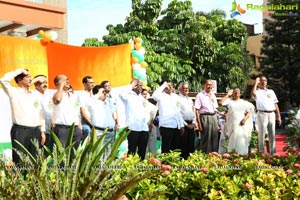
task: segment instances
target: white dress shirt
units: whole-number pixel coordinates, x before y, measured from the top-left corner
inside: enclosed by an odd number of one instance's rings
[[[95,127],[106,128],[115,128],[115,121],[113,117],[113,108],[112,106],[107,100],[103,101],[98,99],[97,96],[94,96],[91,101],[89,105],[88,104],[88,109],[90,114],[90,118],[92,123]]]
[[[179,96],[181,99],[181,112],[182,118],[186,121],[192,121],[193,124],[197,123],[196,122],[196,117],[195,113],[193,100],[190,97],[179,94]]]
[[[278,103],[278,100],[273,90],[269,89],[262,89],[258,88],[256,92],[256,96],[255,97],[257,110],[268,111],[275,111],[276,107],[275,106],[276,103]]]
[[[46,132],[49,133],[49,131],[51,128],[52,119],[53,109],[52,95],[49,94],[48,90],[46,90],[44,94],[40,92],[37,90],[33,90],[34,94],[35,92],[39,98],[40,102],[43,112],[43,116],[45,120],[45,122]]]
[[[164,92],[166,85],[163,84],[163,85],[156,89],[152,95],[153,99],[157,101],[158,102],[159,114],[159,126],[161,127],[172,128],[176,128],[180,129],[180,128],[184,127],[184,121],[182,117],[180,112],[181,110],[181,99],[178,95],[174,93],[168,94]]]
[[[88,117],[90,117],[90,112],[89,114],[88,106],[90,103],[92,99],[93,95],[92,96],[92,92],[93,91],[89,92],[85,90],[84,90],[77,92],[78,100],[78,101],[80,105],[80,107],[84,108],[85,112]]]
[[[148,117],[149,113],[146,108],[147,104],[148,103],[146,102],[151,103],[144,99],[141,94],[137,94],[136,92],[132,91],[132,86],[128,86],[127,91],[124,91],[120,93],[120,97],[124,103],[125,105],[126,123],[129,129],[135,131],[149,131],[149,128],[147,122]]]
[[[63,96],[61,102],[58,104],[53,106],[53,120],[55,124],[67,125],[71,125],[74,123],[75,125],[79,125],[80,113],[80,105],[78,101],[77,102],[77,98],[74,94],[70,93],[63,92]]]
[[[39,98],[36,93],[33,93],[30,89],[29,91],[23,88],[19,87],[14,87],[10,85],[10,81],[23,72],[19,69],[14,71],[6,73],[0,80],[0,82],[6,94],[8,95],[11,107],[12,121],[14,124],[33,127],[41,126],[41,131],[45,132],[45,121],[43,117],[43,113]]]

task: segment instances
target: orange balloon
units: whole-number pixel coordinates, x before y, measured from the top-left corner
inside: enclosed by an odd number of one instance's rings
[[[44,35],[43,39],[48,42],[52,40],[52,37],[50,33],[46,32]]]
[[[132,57],[132,63],[134,64],[138,63],[138,59],[136,57]]]
[[[135,49],[138,50],[142,48],[142,47],[141,43],[136,43],[134,46]]]
[[[143,61],[143,62],[140,63],[140,66],[143,68],[145,68],[149,65],[147,63]]]
[[[43,39],[41,39],[40,42],[42,46],[46,46],[48,43],[48,41],[46,41]]]
[[[141,43],[141,38],[138,37],[134,39],[134,43]]]
[[[41,29],[38,33],[42,36],[46,33],[42,30]]]

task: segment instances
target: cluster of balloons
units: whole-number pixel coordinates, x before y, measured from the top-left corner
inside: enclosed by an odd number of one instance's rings
[[[41,43],[44,47],[46,45],[51,41],[52,41],[56,40],[58,36],[57,33],[57,32],[51,30],[46,32],[42,30],[41,29],[38,33],[37,38],[39,38]]]
[[[140,38],[135,38],[133,42],[132,57],[131,57],[133,72],[133,77],[136,78],[140,79],[146,85],[147,83],[146,68],[149,65],[145,62],[145,58],[144,56],[145,52],[145,48],[142,45],[142,39]]]

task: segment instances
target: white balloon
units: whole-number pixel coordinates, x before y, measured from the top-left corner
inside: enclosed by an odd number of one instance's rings
[[[144,47],[141,47],[138,51],[140,55],[144,56],[142,55],[144,55],[146,50],[145,49]]]
[[[51,40],[53,41],[57,39],[58,37],[58,35],[56,31],[51,31],[53,30],[47,32],[51,35]]]
[[[134,70],[139,70],[141,67],[139,63],[135,63],[137,64],[133,64],[132,66]]]
[[[141,74],[146,74],[146,70],[147,69],[143,68],[138,69],[140,70]]]

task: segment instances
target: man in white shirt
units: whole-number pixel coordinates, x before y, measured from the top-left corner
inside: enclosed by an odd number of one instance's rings
[[[80,127],[79,129],[80,123],[80,106],[75,95],[73,93],[69,92],[70,84],[68,79],[65,75],[61,74],[62,75],[57,75],[54,79],[54,83],[57,89],[53,97],[53,112],[54,132],[58,137],[63,147],[65,147],[71,125],[74,124],[75,126],[73,138],[73,144],[76,149],[79,145],[80,141],[82,137],[82,133]]]
[[[45,120],[45,128],[46,138],[45,145],[51,149],[52,145],[50,144],[52,143],[51,138],[50,131],[52,127],[52,114],[53,108],[52,97],[49,93],[48,88],[48,84],[47,77],[44,75],[36,75],[32,81],[35,87],[35,90],[32,92],[35,92],[40,99],[40,103],[43,111],[43,115]]]
[[[94,86],[94,81],[92,77],[90,76],[86,76],[82,79],[83,87],[84,85],[84,90],[80,91],[78,94],[78,101],[80,105],[81,123],[82,127],[83,141],[91,132],[91,128],[93,125],[91,122],[90,118],[90,114],[87,108],[88,105],[93,97],[92,90]]]
[[[5,92],[8,96],[10,101],[12,115],[12,119],[13,125],[11,131],[11,138],[12,146],[14,150],[12,154],[14,164],[19,164],[21,160],[15,150],[22,151],[24,150],[16,143],[16,141],[20,142],[35,158],[37,155],[37,150],[31,141],[37,140],[39,144],[44,144],[45,140],[45,121],[43,117],[43,113],[38,96],[30,90],[30,88],[32,81],[29,71],[25,69],[18,69],[11,72],[6,73],[0,80],[0,82]],[[17,88],[10,85],[10,82],[13,78],[17,84]]]
[[[269,153],[272,154],[276,153],[275,137],[275,133],[276,121],[277,120],[279,125],[281,125],[281,117],[278,105],[277,106],[278,100],[274,91],[270,89],[267,89],[267,78],[263,75],[255,79],[256,81],[252,89],[252,95],[255,99],[256,103],[257,115],[257,127],[259,135],[258,138],[259,146],[259,150],[262,154],[264,152],[265,136],[268,132],[269,144]]]
[[[145,158],[146,151],[148,139],[148,133],[149,129],[147,121],[148,116],[148,112],[146,108],[148,101],[143,98],[141,94],[142,89],[143,85],[139,79],[134,79],[128,89],[128,91],[120,92],[120,97],[125,104],[126,122],[129,130],[131,131],[127,138],[128,140],[128,154],[135,154],[138,147],[138,154],[142,161]]]
[[[113,118],[114,109],[113,107],[107,100],[106,94],[104,90],[100,85],[96,85],[93,89],[93,98],[90,103],[88,107],[88,110],[90,114],[90,119],[96,132],[98,138],[102,136],[104,132],[105,131],[106,131],[106,135],[104,139],[103,144],[109,143],[105,152],[105,156],[108,156],[115,140],[115,128],[116,126],[114,116]]]
[[[172,150],[179,149],[180,151],[180,136],[184,131],[184,121],[180,113],[181,109],[181,101],[180,97],[176,94],[172,92],[173,88],[172,82],[167,79],[162,81],[161,86],[155,90],[152,96],[155,101],[157,101],[159,110],[159,128],[162,140],[162,153],[168,153]]]
[[[188,96],[189,92],[189,86],[187,82],[183,82],[178,85],[179,96],[181,99],[181,114],[184,121],[184,132],[181,136],[180,139],[182,152],[181,156],[186,160],[191,152],[192,154],[195,150],[195,130],[194,132],[196,121],[196,117],[195,113],[194,104],[191,98]]]
[[[107,80],[105,80],[100,83],[100,86],[103,88],[106,95],[106,101],[110,104],[113,109],[113,117],[116,123],[116,130],[118,131],[120,127],[119,124],[118,107],[117,98],[114,98],[116,97],[112,95],[112,90],[110,82]]]

